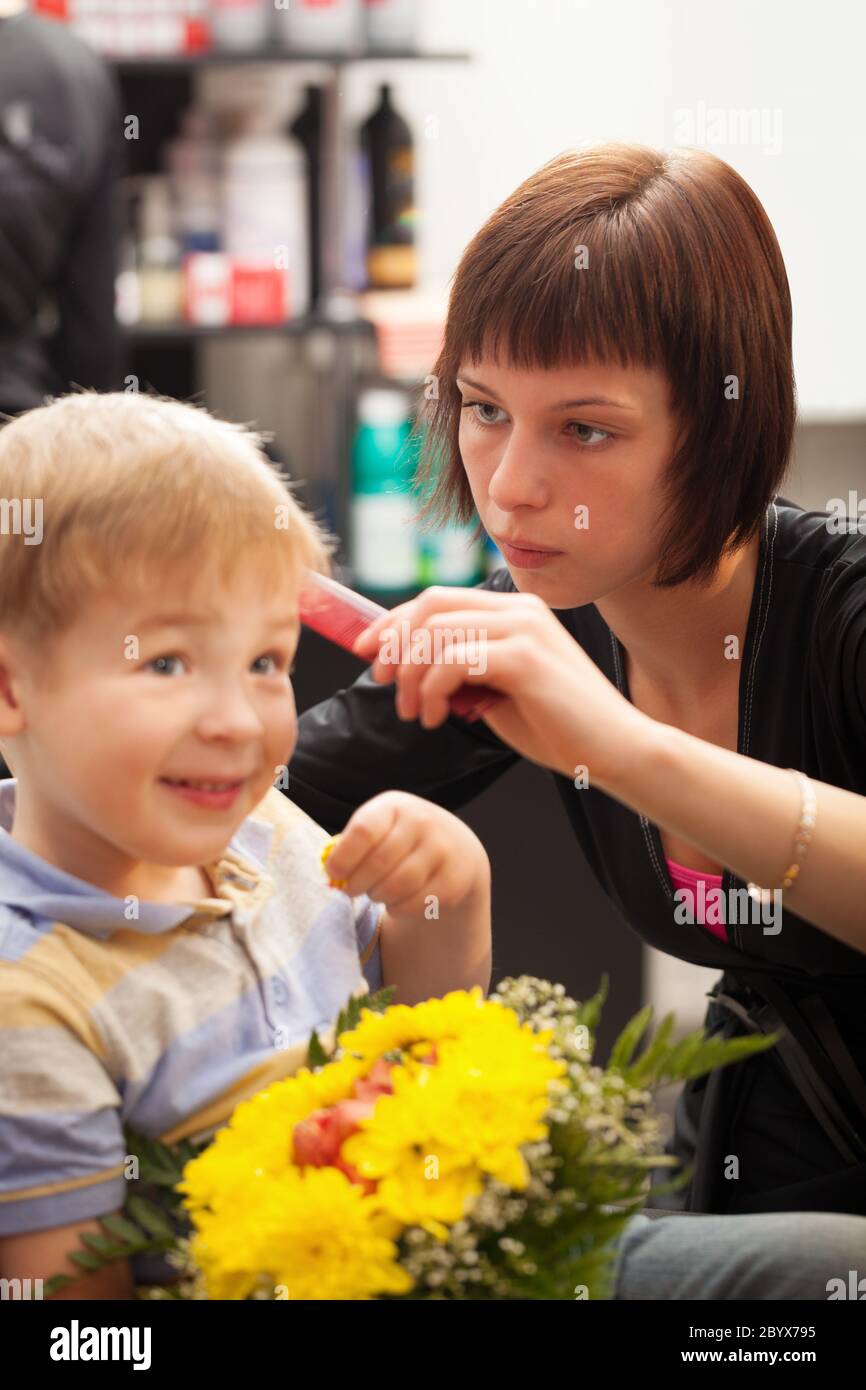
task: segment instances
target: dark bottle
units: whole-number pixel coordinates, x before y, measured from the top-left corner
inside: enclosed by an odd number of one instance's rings
[[[309,266],[310,284],[310,307],[314,310],[318,303],[321,285],[321,242],[320,238],[321,190],[322,89],[315,85],[305,85],[306,104],[290,126],[290,132],[301,144],[307,156],[307,189]]]
[[[367,272],[370,288],[412,288],[416,283],[417,274],[415,241],[414,154],[412,135],[407,123],[392,106],[390,85],[380,86],[380,101],[378,107],[361,128],[360,142],[366,165],[370,190],[367,244]]]

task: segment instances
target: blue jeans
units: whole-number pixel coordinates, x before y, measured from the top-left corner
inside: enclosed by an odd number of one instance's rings
[[[821,1212],[781,1212],[723,1215],[658,1210],[634,1215],[618,1240],[613,1297],[620,1300],[828,1300],[828,1280],[837,1278],[849,1285],[849,1271],[856,1271],[855,1281],[866,1277],[866,1216]]]

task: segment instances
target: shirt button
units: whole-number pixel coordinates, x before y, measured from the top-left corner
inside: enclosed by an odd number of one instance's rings
[[[288,997],[288,993],[285,985],[282,980],[278,979],[272,983],[272,995],[275,1002],[279,1004],[285,1003]]]

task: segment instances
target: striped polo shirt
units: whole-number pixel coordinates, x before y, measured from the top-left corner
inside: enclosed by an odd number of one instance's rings
[[[11,839],[17,780],[0,781],[0,1235],[45,1229],[120,1210],[125,1198],[123,1125],[167,1141],[208,1136],[228,1118],[236,1104],[302,1064],[313,1027],[325,1038],[347,999],[382,984],[378,944],[381,904],[331,888],[319,860],[328,834],[273,787],[214,862],[203,866],[213,886],[214,897],[172,904],[120,899],[50,864]]]

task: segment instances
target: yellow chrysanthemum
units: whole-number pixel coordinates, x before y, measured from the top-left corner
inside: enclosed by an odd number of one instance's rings
[[[547,1135],[545,1116],[552,1088],[566,1068],[547,1053],[552,1034],[534,1032],[511,1010],[485,1001],[477,988],[416,1005],[392,1007],[383,1015],[364,1009],[358,1026],[340,1036],[344,1056],[315,1073],[305,1069],[242,1103],[208,1149],[187,1165],[181,1190],[195,1228],[192,1250],[212,1298],[246,1298],[270,1283],[285,1285],[291,1298],[367,1298],[409,1290],[412,1281],[399,1264],[395,1242],[406,1225],[421,1225],[442,1239],[480,1193],[488,1175],[519,1191],[530,1176],[521,1147]],[[378,1186],[370,1195],[335,1167],[294,1166],[294,1127],[316,1111],[349,1099],[380,1057],[394,1050],[404,1059],[390,1071],[393,1093],[380,1095],[358,1131],[343,1142],[341,1157]]]
[[[440,1039],[456,1037],[478,1028],[493,1030],[511,1027],[519,1021],[512,1011],[484,1000],[480,989],[476,987],[469,991],[453,991],[441,999],[432,999],[413,1006],[393,1005],[381,1014],[362,1008],[360,1022],[355,1028],[340,1035],[339,1044],[345,1051],[372,1061],[393,1049],[409,1049],[414,1043],[425,1042],[437,1043]]]
[[[192,1240],[191,1252],[204,1277],[209,1299],[245,1299],[261,1286],[262,1277],[275,1286],[278,1296],[291,1300],[360,1299],[409,1292],[414,1281],[400,1265],[393,1237],[398,1229],[360,1189],[334,1168],[309,1168],[278,1178],[265,1178],[256,1187],[253,1200],[242,1200],[222,1219],[203,1212],[196,1217],[197,1232]]]
[[[329,857],[340,838],[339,834],[330,838],[323,847],[320,858],[320,863],[327,873],[327,862]],[[331,878],[331,886],[342,889],[348,880],[342,879],[339,880]]]
[[[238,1106],[227,1125],[217,1132],[212,1143],[186,1166],[179,1190],[184,1193],[186,1207],[207,1206],[244,1185],[252,1173],[279,1174],[293,1168],[293,1132],[295,1125],[317,1109],[335,1104],[351,1096],[356,1081],[370,1069],[368,1063],[350,1056],[345,1056],[315,1073],[304,1067],[294,1076],[277,1082]]]
[[[393,1094],[379,1098],[372,1116],[343,1144],[343,1156],[363,1176],[378,1182],[377,1199],[402,1222],[420,1224],[441,1235],[440,1223],[457,1221],[465,1212],[467,1202],[480,1192],[485,1173],[518,1191],[526,1186],[529,1172],[520,1147],[548,1135],[544,1117],[549,1103],[549,1085],[563,1074],[564,1064],[546,1053],[550,1034],[535,1034],[509,1011],[501,1010],[507,1022],[488,1031],[479,1028],[458,1038],[439,1039],[436,1066],[413,1064],[392,1069]]]

